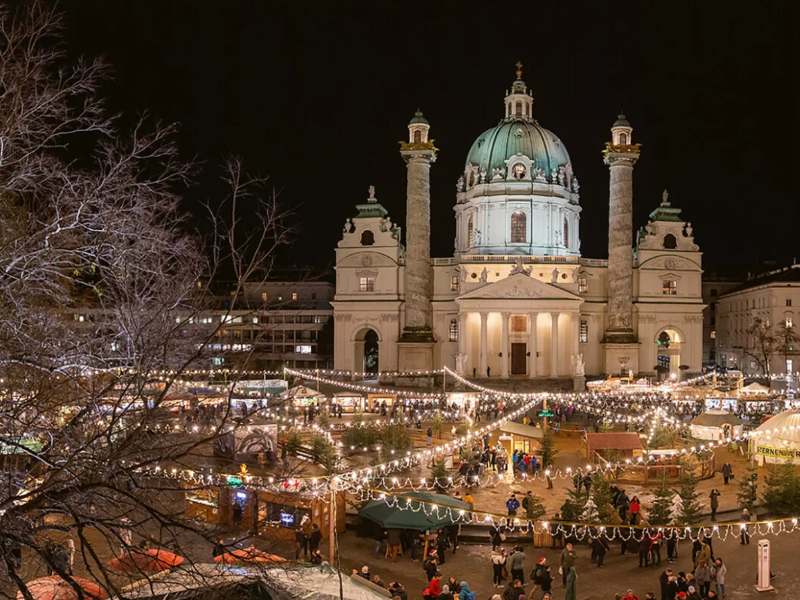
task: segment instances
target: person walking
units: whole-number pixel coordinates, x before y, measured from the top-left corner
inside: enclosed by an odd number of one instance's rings
[[[725,581],[727,569],[721,558],[717,557],[711,569],[711,575],[715,585],[715,590],[717,595],[725,599]]]
[[[402,552],[401,534],[401,530],[396,528],[387,529],[387,537],[388,551],[392,558],[392,563],[397,563],[397,555]],[[314,532],[312,532],[312,539],[311,546],[313,552],[314,546]],[[313,526],[319,530],[316,524]]]
[[[710,491],[709,498],[710,498],[711,516],[711,521],[716,521],[716,513],[720,504],[718,499],[721,494],[718,489],[714,488]]]
[[[649,565],[650,549],[650,538],[644,530],[642,533],[642,537],[638,544],[639,568],[646,567]]]
[[[493,568],[493,586],[501,590],[503,587],[503,572],[506,562],[505,550],[501,548],[491,552],[491,560]]]
[[[525,583],[524,572],[524,565],[525,555],[521,546],[516,546],[509,557],[508,561],[512,580],[518,580],[523,584]]]
[[[429,556],[423,562],[423,568],[426,573],[426,576],[429,582],[434,579],[435,576],[438,571],[438,560],[434,549]]]
[[[699,588],[699,592],[702,597],[706,598],[710,589],[711,575],[710,569],[705,561],[699,561],[694,573],[695,581]]]
[[[309,545],[312,555],[315,550],[319,550],[319,546],[321,542],[323,536],[318,524],[314,523],[312,527],[311,533],[309,537]]]
[[[308,557],[307,546],[307,537],[305,532],[302,527],[298,525],[295,531],[295,560],[299,560],[300,554],[305,552],[305,556]]]
[[[560,559],[560,570],[562,577],[562,585],[566,587],[568,571],[575,566],[577,556],[571,543],[567,543],[565,549],[562,551]]]
[[[721,471],[723,476],[724,485],[729,485],[729,480],[733,474],[732,467],[727,461],[722,467]]]
[[[750,514],[748,509],[744,508],[741,515],[740,520],[740,527],[741,531],[740,536],[740,545],[749,545],[750,541],[750,536],[747,523],[750,521]]]
[[[593,553],[596,559],[597,568],[605,568],[604,559],[605,555],[609,549],[608,543],[604,536],[598,536],[592,540],[591,545]]]
[[[696,555],[694,563],[696,568],[698,564],[702,561],[708,564],[711,559],[711,549],[705,542],[701,540],[700,543],[701,544],[700,549]]]
[[[426,445],[431,447],[432,443],[432,437],[433,431],[431,426],[429,426],[426,431]]]

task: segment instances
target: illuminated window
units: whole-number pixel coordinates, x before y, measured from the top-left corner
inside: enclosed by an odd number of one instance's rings
[[[716,331],[712,330],[710,333],[710,339],[716,339]]]
[[[310,345],[299,345],[295,346],[294,351],[297,354],[311,354],[312,352],[312,346]]]
[[[474,245],[474,226],[473,217],[471,214],[468,219],[467,228],[467,238],[468,246],[470,247]]]
[[[587,320],[580,320],[579,337],[579,343],[588,343],[588,324]]]
[[[292,292],[292,300],[296,301],[298,298],[298,294],[296,292]]]
[[[518,180],[522,180],[526,174],[526,168],[524,164],[519,163],[513,166],[512,173],[513,177]]]
[[[676,237],[672,234],[665,234],[663,241],[663,247],[666,249],[676,249],[677,245],[677,241]]]
[[[252,323],[254,324],[258,324],[259,320],[258,317],[254,317],[256,316],[252,317]]]
[[[458,342],[458,322],[456,318],[450,320],[449,335],[449,342]]]
[[[527,217],[524,211],[514,211],[511,216],[511,243],[525,243],[527,238]]]
[[[677,295],[677,280],[663,280],[662,289],[662,293],[665,295]]]
[[[215,366],[221,366],[224,362],[224,358],[212,358],[212,364]]]
[[[569,248],[569,225],[568,220],[564,217],[563,226],[563,244],[565,248]]]
[[[359,283],[359,291],[364,292],[374,292],[374,277],[361,277]]]
[[[266,292],[262,292],[261,297],[262,301],[267,301],[268,299],[268,293]]]
[[[578,281],[579,293],[584,293],[588,292],[588,281],[587,277],[583,276],[579,276]]]
[[[458,291],[459,289],[459,275],[455,275],[451,277],[451,282],[450,287],[451,291]]]
[[[785,321],[785,326],[786,328],[790,328],[793,327],[793,320],[792,316],[786,316]]]
[[[786,359],[786,373],[789,374],[793,372],[793,360],[791,359]]]

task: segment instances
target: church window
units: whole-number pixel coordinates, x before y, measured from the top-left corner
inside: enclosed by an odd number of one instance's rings
[[[527,240],[527,217],[524,211],[519,210],[512,213],[511,218],[511,243],[525,243]]]
[[[567,218],[564,218],[563,225],[563,244],[565,248],[569,248],[569,224]]]
[[[672,234],[665,234],[663,241],[663,247],[666,249],[677,249],[677,241],[676,237]]]
[[[522,116],[523,112],[522,111],[522,102],[520,101],[516,101],[515,108],[515,112],[516,116]]]
[[[714,330],[713,329],[710,333],[710,339],[716,339],[716,331]]]
[[[413,139],[414,143],[421,143],[422,132],[418,129],[413,132]]]
[[[628,142],[627,135],[626,133],[620,133],[620,138],[619,136],[620,144],[623,145],[627,145]]]
[[[579,337],[579,343],[588,343],[588,324],[587,320],[580,320]]]
[[[578,281],[578,288],[579,293],[584,293],[588,292],[588,281],[587,277],[583,276],[579,276]]]
[[[786,305],[787,307],[791,307],[792,305],[792,299],[788,299],[787,297],[786,301]]]
[[[374,245],[375,241],[373,232],[370,230],[366,230],[362,232],[361,241],[361,245]]]
[[[474,171],[471,170],[469,174],[468,180],[468,184],[470,188],[474,186],[475,182],[475,175]]]
[[[292,300],[295,301],[298,299],[298,295],[297,292],[292,292]]]
[[[449,335],[449,342],[458,342],[458,322],[456,318],[450,320]]]
[[[473,217],[471,214],[468,219],[467,226],[467,242],[469,247],[472,247],[474,244],[474,226]]]
[[[451,291],[458,291],[459,289],[459,275],[455,275],[451,277],[451,281],[450,286]]]
[[[523,180],[526,174],[526,168],[524,164],[519,163],[513,166],[512,173],[513,177],[517,180]]]
[[[664,279],[662,285],[662,293],[665,295],[677,295],[677,280],[670,280]]]
[[[793,327],[793,320],[792,316],[788,316],[788,314],[785,318],[785,326],[786,328],[790,328]]]
[[[374,284],[375,280],[374,277],[365,276],[360,278],[359,283],[359,291],[364,292],[374,292]]]

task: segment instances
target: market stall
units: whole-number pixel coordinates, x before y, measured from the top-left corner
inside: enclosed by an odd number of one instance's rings
[[[280,395],[282,399],[291,401],[292,405],[296,407],[304,407],[323,403],[326,399],[325,395],[304,385],[299,385]]]
[[[791,409],[783,412],[767,420],[751,433],[750,442],[750,451],[754,453],[760,465],[767,463],[779,463],[789,460],[796,464],[800,464],[800,409]]]
[[[499,429],[499,435],[497,441],[505,447],[510,457],[516,449],[526,453],[536,453],[541,447],[541,441],[545,435],[541,428],[514,422],[505,422]]]
[[[691,421],[690,426],[691,435],[695,438],[703,440],[716,441],[725,441],[740,437],[742,434],[744,421],[732,413],[727,410],[717,409],[710,409],[700,414]]]
[[[335,393],[332,398],[332,402],[334,406],[342,406],[342,413],[353,413],[359,411],[364,411],[366,406],[366,400],[363,395],[350,391]]]
[[[386,404],[388,410],[390,410],[398,400],[397,394],[368,394],[368,400],[369,410],[373,412],[378,412],[382,404]]]

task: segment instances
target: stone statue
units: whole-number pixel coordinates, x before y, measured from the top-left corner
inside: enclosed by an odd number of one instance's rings
[[[468,354],[457,353],[455,356],[456,367],[456,371],[459,375],[464,376],[465,372],[466,363],[468,358]]]
[[[552,273],[551,279],[551,283],[554,284],[558,283],[558,280],[559,272],[557,268],[555,268]]]
[[[559,173],[558,169],[555,167],[551,170],[551,183],[555,185],[558,182],[559,178]]]
[[[466,268],[462,266],[461,269],[460,274],[460,278],[461,282],[465,282],[467,280],[468,274]]]
[[[351,218],[347,218],[344,225],[343,230],[343,234],[351,233],[353,228],[353,224]]]
[[[686,237],[692,237],[693,229],[690,222],[687,222],[685,229],[685,233]]]
[[[374,185],[370,185],[368,189],[369,193],[369,195],[368,202],[373,203],[378,201],[375,197],[375,187]]]
[[[554,234],[554,245],[558,246],[559,245],[561,244],[561,232],[557,230],[555,230],[553,236]]]
[[[465,183],[463,174],[461,175],[457,181],[456,186],[457,192],[459,193],[463,192]]]
[[[577,354],[573,355],[573,364],[574,376],[579,377],[585,377],[585,363],[582,352]]]
[[[579,274],[578,269],[574,269],[572,272],[572,281],[573,283],[577,283],[579,279]]]
[[[575,193],[579,193],[580,187],[577,176],[573,176],[572,180],[573,188],[573,192]]]
[[[485,183],[487,172],[485,171],[481,171],[480,174],[480,183]]]
[[[393,226],[389,217],[385,217],[381,219],[380,224],[380,231],[383,232],[391,231]]]
[[[667,190],[665,189],[662,194],[662,205],[669,206],[670,204],[668,200],[669,195]]]
[[[476,246],[480,246],[481,244],[481,240],[482,236],[480,230],[475,230],[474,235],[475,244]]]
[[[486,267],[485,266],[481,273],[479,281],[485,284],[488,280],[488,271]]]
[[[546,174],[544,170],[538,167],[533,170],[533,172],[534,178],[538,181],[546,182]]]
[[[531,272],[531,268],[525,269],[523,261],[523,257],[517,255],[514,259],[515,265],[510,271],[509,275],[522,274],[529,276]]]
[[[577,243],[577,251],[580,252],[581,246],[581,242],[580,238],[578,238]]]
[[[559,169],[558,176],[558,182],[561,186],[566,188],[566,180],[565,169],[566,168],[562,167]]]

